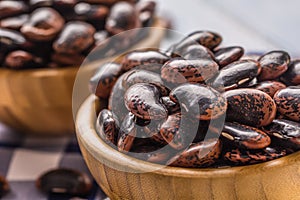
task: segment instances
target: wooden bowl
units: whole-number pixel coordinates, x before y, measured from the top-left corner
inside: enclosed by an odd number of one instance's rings
[[[46,68],[42,69],[22,70],[17,71],[8,69],[0,69],[0,121],[22,132],[40,135],[62,135],[74,133],[75,129],[72,111],[72,92],[77,72],[80,68],[76,67],[72,67],[53,69]],[[164,35],[165,22],[158,18],[153,22],[153,27],[160,28],[155,31],[150,32],[147,37],[132,47],[132,49],[145,46],[159,47],[160,42]],[[90,63],[91,67],[87,67],[85,79],[81,81],[81,85],[88,86],[88,81],[93,72],[102,63],[114,58],[106,58]],[[88,89],[85,93],[81,94],[81,99],[85,99],[88,95]],[[77,104],[76,108],[80,106]]]
[[[168,167],[139,160],[123,154],[115,150],[102,141],[97,135],[95,128],[95,122],[96,118],[95,109],[99,109],[95,96],[91,96],[84,102],[77,115],[76,124],[77,136],[83,156],[92,174],[105,193],[112,199],[203,199],[207,200],[211,199],[224,200],[238,199],[247,200],[259,199],[286,200],[293,199],[295,200],[300,198],[300,152],[295,153],[275,160],[256,165],[215,169],[194,169],[188,168]]]

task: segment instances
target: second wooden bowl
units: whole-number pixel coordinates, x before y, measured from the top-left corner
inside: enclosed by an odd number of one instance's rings
[[[298,200],[300,197],[300,152],[298,152],[282,158],[256,165],[215,169],[194,169],[188,168],[168,167],[143,161],[130,157],[115,150],[102,141],[97,135],[95,128],[96,114],[95,109],[101,109],[101,104],[96,104],[98,102],[94,96],[90,96],[81,107],[78,113],[76,122],[77,136],[83,156],[92,174],[105,193],[112,199],[184,199],[227,200],[235,199],[248,200],[258,199],[261,200]]]
[[[42,69],[22,70],[17,71],[8,69],[0,69],[0,121],[24,133],[34,134],[43,136],[72,134],[75,130],[72,108],[72,95],[74,83],[76,87],[79,83],[75,81],[79,66],[76,67],[72,67],[53,69],[46,68]],[[154,28],[149,31],[148,35],[139,42],[130,48],[133,49],[147,47],[159,47],[160,42],[164,35],[165,31],[165,22],[157,17],[153,24]],[[112,57],[95,61],[90,66],[86,66],[80,81],[80,86],[86,86],[81,90],[80,97],[76,102],[79,105],[74,105],[75,112],[82,102],[81,100],[86,98],[89,93],[87,88],[89,79],[96,69],[103,63],[115,59]]]

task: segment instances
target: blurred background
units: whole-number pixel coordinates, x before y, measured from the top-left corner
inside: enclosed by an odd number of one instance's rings
[[[173,28],[183,34],[187,34],[195,30],[199,30],[203,29],[215,31],[219,33],[223,36],[223,45],[238,45],[244,47],[247,52],[264,51],[262,52],[278,49],[286,50],[291,56],[300,58],[300,14],[299,10],[300,6],[300,1],[294,0],[277,1],[267,0],[253,0],[249,1],[243,0],[184,0],[157,0],[159,11],[161,15],[172,20]],[[175,39],[171,37],[162,44],[163,47],[168,46]]]

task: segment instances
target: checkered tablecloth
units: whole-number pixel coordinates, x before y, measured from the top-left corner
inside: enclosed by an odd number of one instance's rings
[[[15,132],[0,124],[0,175],[6,177],[10,186],[10,192],[1,198],[4,200],[45,200],[47,199],[52,200],[69,199],[69,197],[65,197],[58,195],[53,196],[43,194],[35,188],[35,181],[39,175],[51,169],[62,167],[75,169],[88,174],[92,178],[82,157],[79,148],[75,135],[68,137],[60,137],[44,138],[28,136],[25,137],[23,134]],[[99,200],[104,199],[108,199],[98,186],[95,181],[94,181],[92,190],[88,196],[79,199]]]

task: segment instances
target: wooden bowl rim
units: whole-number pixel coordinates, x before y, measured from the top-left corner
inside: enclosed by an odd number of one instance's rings
[[[112,148],[99,138],[95,130],[95,124],[96,118],[95,109],[97,97],[91,94],[82,105],[77,114],[76,121],[76,135],[82,146],[81,148],[85,148],[95,159],[101,157],[110,162],[119,165],[127,167],[138,172],[150,172],[161,175],[181,177],[196,178],[219,178],[236,176],[238,174],[247,174],[256,173],[261,170],[266,171],[274,168],[278,168],[293,164],[300,164],[300,151],[294,153],[290,155],[270,161],[258,164],[243,166],[220,168],[185,168],[165,166],[144,161],[126,155]]]

